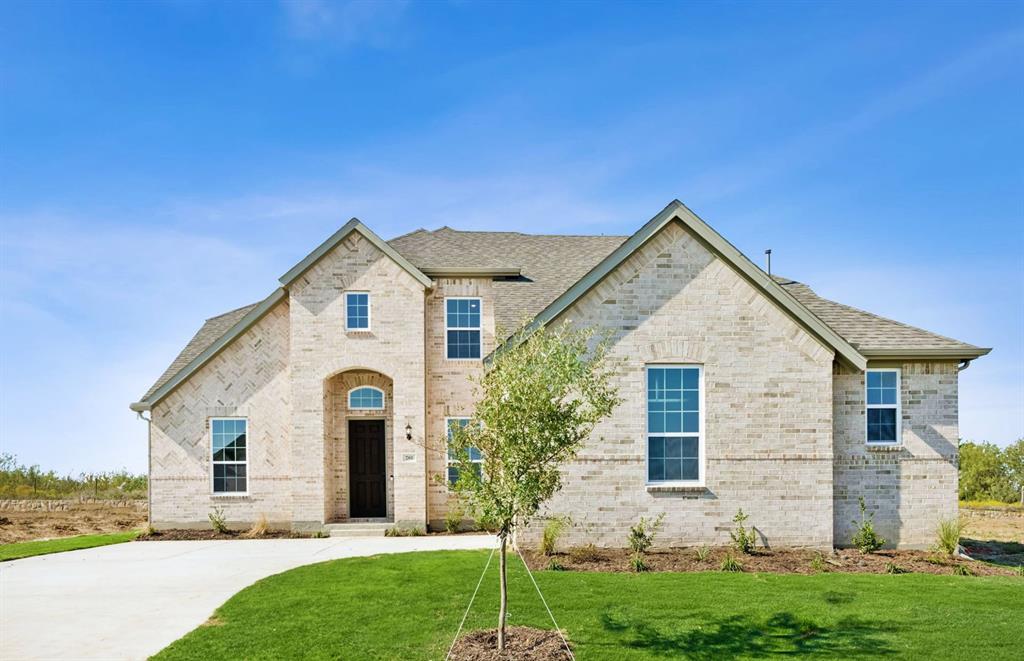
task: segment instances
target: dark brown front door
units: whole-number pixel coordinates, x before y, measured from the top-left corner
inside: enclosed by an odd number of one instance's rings
[[[351,510],[349,518],[371,518],[386,517],[386,472],[385,449],[385,425],[383,420],[350,420],[348,424],[349,440],[349,478]]]

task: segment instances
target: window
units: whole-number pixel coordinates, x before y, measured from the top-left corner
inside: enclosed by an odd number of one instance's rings
[[[868,444],[894,444],[900,441],[900,372],[897,368],[883,370],[866,370],[866,439]]]
[[[481,298],[447,298],[446,302],[446,342],[448,359],[479,359],[481,355]]]
[[[703,479],[701,393],[702,369],[698,366],[648,366],[647,371],[647,402],[648,482],[699,482]]]
[[[243,418],[211,418],[213,493],[239,493],[243,494],[247,492],[247,449],[246,444],[247,420]]]
[[[447,437],[449,446],[447,452],[448,463],[447,470],[448,485],[453,485],[458,481],[459,475],[459,469],[455,462],[456,456],[451,446],[454,430],[464,428],[470,423],[470,418],[446,418]],[[469,447],[469,458],[474,464],[474,469],[478,477],[481,473],[482,467],[482,454],[476,447]]]
[[[349,410],[382,410],[384,407],[384,395],[383,391],[377,388],[369,386],[352,389],[349,393],[348,406]]]
[[[370,297],[369,293],[363,292],[348,292],[346,295],[346,330],[370,330]]]

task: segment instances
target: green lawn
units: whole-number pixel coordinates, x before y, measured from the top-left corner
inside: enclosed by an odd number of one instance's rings
[[[607,574],[540,571],[536,577],[562,627],[566,629],[579,659],[718,658],[804,655],[822,658],[889,656],[896,658],[1019,658],[1024,639],[1024,579],[917,575],[869,575],[829,574],[813,576],[700,573]],[[401,554],[335,561],[303,567],[259,581],[224,604],[209,622],[163,650],[156,659],[244,658],[248,659],[319,658],[443,659],[486,559],[486,551]],[[551,625],[518,559],[510,556],[510,623],[546,627]],[[467,628],[493,628],[497,611],[497,562],[495,558],[467,624]]]
[[[139,531],[131,531],[105,534],[85,535],[47,540],[22,542],[0,545],[0,561],[5,561],[46,554],[83,549],[131,541],[139,535]]]

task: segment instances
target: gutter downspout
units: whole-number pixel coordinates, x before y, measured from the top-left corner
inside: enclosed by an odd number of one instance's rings
[[[152,417],[146,418],[142,411],[137,411],[138,418],[147,421],[147,525],[151,531],[153,527],[152,512]]]
[[[962,359],[958,367],[958,372],[961,372],[967,369],[970,365],[973,359]]]

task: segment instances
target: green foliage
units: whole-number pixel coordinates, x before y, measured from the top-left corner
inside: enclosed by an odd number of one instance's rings
[[[970,442],[961,443],[959,449],[959,495],[961,500],[994,500],[1004,503],[1019,502],[1022,496],[1021,490],[1024,485],[1024,439],[1020,439],[1003,450],[989,442],[974,443]]]
[[[547,569],[551,571],[564,571],[565,567],[554,557],[551,557],[548,562]]]
[[[8,544],[0,544],[0,561],[5,561],[41,555],[89,548],[131,541],[140,535],[140,531],[129,531],[106,534],[84,535],[37,541],[20,542]]]
[[[824,559],[821,553],[817,552],[811,562],[811,569],[818,573],[826,572],[826,567]]]
[[[477,518],[495,529],[501,541],[498,652],[503,651],[507,610],[506,541],[517,527],[528,522],[562,485],[562,465],[576,455],[599,421],[608,416],[620,401],[612,379],[614,372],[607,359],[607,341],[595,341],[594,331],[565,325],[532,329],[524,324],[495,354],[487,370],[474,379],[476,402],[474,419],[466,426],[453,428],[445,444],[460,474],[453,487]],[[471,449],[483,456],[482,469],[470,459]]]
[[[329,537],[328,531],[322,529],[316,531],[312,534],[312,538],[325,538]]]
[[[28,466],[19,464],[15,455],[8,453],[0,453],[0,499],[61,499],[90,498],[108,500],[133,499],[145,499],[147,495],[147,476],[131,474],[126,470],[61,476],[51,470],[44,473],[38,465]]]
[[[653,544],[656,536],[664,521],[664,512],[652,521],[648,521],[645,517],[641,517],[638,523],[630,528],[628,543],[632,552],[630,560],[630,565],[633,570],[639,572],[649,569],[645,561],[645,555]]]
[[[750,518],[740,508],[732,520],[736,525],[734,529],[730,534],[735,549],[745,554],[749,554],[753,552],[756,540],[756,535],[752,526],[749,530],[743,525]]]
[[[214,530],[219,533],[226,533],[228,530],[223,509],[219,507],[215,507],[208,515],[208,517]]]
[[[707,560],[710,555],[711,549],[708,545],[703,545],[703,546],[696,548],[696,556],[698,561],[703,562]]]
[[[953,575],[964,576],[972,576],[973,574],[971,570],[965,565],[959,564],[954,566],[952,571]]]
[[[885,566],[885,573],[893,575],[903,574],[907,573],[906,570],[901,567],[890,560]]]
[[[398,526],[393,526],[385,530],[385,536],[390,537],[399,537],[422,536],[426,535],[426,532],[423,527],[416,526],[412,527]]]
[[[936,532],[937,537],[936,550],[946,553],[948,555],[953,555],[958,552],[960,539],[966,527],[966,522],[959,518],[939,521]]]
[[[1016,575],[1020,577],[1024,577],[1024,565],[1018,565],[1015,570]]]
[[[460,504],[455,504],[449,508],[445,515],[445,530],[449,533],[455,533],[460,530],[465,513]]]
[[[546,556],[551,556],[555,554],[557,550],[557,543],[568,523],[567,519],[563,517],[555,517],[548,520],[545,524],[540,542],[540,552]]]
[[[880,536],[874,531],[873,524],[873,514],[868,514],[864,498],[860,496],[859,501],[859,505],[861,516],[861,520],[859,524],[855,521],[852,522],[857,525],[857,531],[852,540],[855,547],[862,553],[867,554],[878,550],[884,546],[886,540]]]
[[[720,571],[727,572],[742,572],[742,566],[730,552],[723,560],[720,566]]]

